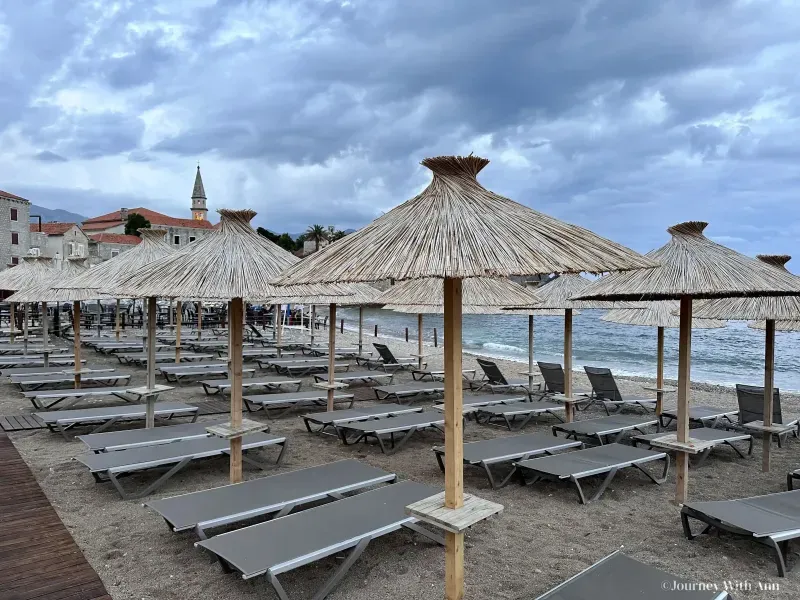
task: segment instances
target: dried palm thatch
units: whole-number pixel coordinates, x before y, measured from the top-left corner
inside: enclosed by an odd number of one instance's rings
[[[800,299],[796,296],[772,296],[755,298],[725,298],[701,301],[696,303],[693,308],[694,317],[703,319],[750,320],[761,320],[792,321],[800,319]],[[792,258],[787,255],[758,255],[757,259],[771,270],[783,276],[790,277],[800,282],[800,279],[789,272],[785,265]],[[787,325],[788,329],[780,329],[786,331],[794,330],[792,325]]]
[[[649,270],[610,274],[592,283],[576,298],[585,299],[630,300],[665,300],[683,297],[702,298],[713,298],[800,295],[800,279],[787,272],[782,272],[774,267],[746,256],[710,240],[703,235],[707,222],[685,222],[667,229],[673,238],[659,249],[649,252],[646,256],[660,263],[659,267]],[[711,318],[720,318],[716,315],[707,314]]]
[[[645,308],[616,308],[609,311],[600,318],[604,321],[628,325],[670,328],[679,328],[679,317],[674,314],[679,308],[678,301],[656,301],[645,303]],[[725,321],[708,319],[693,319],[692,324],[693,328],[701,329],[722,328],[726,326]]]
[[[557,310],[562,313],[564,309],[608,309],[614,306],[613,302],[605,301],[577,300],[572,299],[593,283],[578,274],[571,274],[567,273],[555,277],[536,288],[536,294],[542,302],[533,308],[537,310]]]
[[[0,274],[0,290],[13,291],[17,291],[52,278],[58,272],[51,258],[27,256],[23,258],[23,262],[13,267],[5,269]]]
[[[266,304],[310,304],[314,305],[335,304],[346,306],[352,306],[380,304],[377,300],[382,291],[368,284],[326,284],[314,286],[318,293],[303,295],[289,295],[292,289],[306,289],[310,286],[285,286],[285,290],[281,287],[273,286],[275,290],[282,290],[286,295],[272,296],[264,300]]]
[[[364,228],[339,240],[285,272],[275,283],[282,284],[340,282],[366,282],[387,279],[501,277],[558,272],[600,272],[651,267],[655,264],[632,251],[580,227],[562,222],[485,189],[477,180],[477,174],[488,164],[488,160],[471,155],[466,157],[446,156],[425,159],[421,164],[433,171],[433,180],[422,193],[386,213]]]
[[[76,289],[101,290],[112,294],[117,282],[125,277],[135,273],[144,266],[156,260],[173,253],[174,249],[163,239],[168,230],[144,228],[139,230],[142,241],[133,248],[88,270],[69,281],[63,283],[64,288]]]
[[[410,314],[443,314],[443,305],[417,305],[395,304],[386,304],[381,307],[387,310]],[[478,314],[483,315],[504,314],[505,312],[501,308],[488,306],[474,305],[465,305],[462,306],[462,314]]]
[[[132,297],[151,297],[196,298],[204,300],[228,300],[234,298],[242,298],[246,300],[259,300],[287,292],[279,291],[269,282],[300,259],[256,233],[249,223],[256,214],[253,210],[238,210],[222,209],[219,229],[178,251],[154,261],[140,269],[138,273],[122,278],[114,288],[116,294]],[[314,293],[313,289],[293,290],[289,295],[302,295],[298,292]]]
[[[462,304],[464,312],[471,312],[469,307],[480,307],[497,312],[504,307],[519,306],[538,306],[539,298],[532,290],[507,279],[498,279],[483,277],[475,277],[464,280],[462,290]],[[413,280],[401,283],[390,288],[377,297],[377,303],[395,306],[424,307],[434,307],[436,311],[424,310],[412,310],[417,313],[442,312],[443,301],[443,287],[441,279],[430,278]],[[472,314],[492,314],[483,312],[479,313]],[[401,312],[413,312],[404,310]]]
[[[70,258],[62,262],[62,267],[60,271],[56,270],[54,275],[50,279],[22,289],[9,297],[8,301],[15,302],[69,302],[108,299],[112,298],[95,290],[62,288],[61,286],[67,285],[71,280],[87,271],[86,258]]]

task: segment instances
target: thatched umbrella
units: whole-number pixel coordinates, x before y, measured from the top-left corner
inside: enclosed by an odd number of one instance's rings
[[[672,239],[662,247],[647,254],[650,258],[659,262],[661,266],[648,272],[632,272],[612,274],[595,281],[578,297],[584,299],[627,300],[680,300],[678,387],[678,420],[677,443],[673,446],[678,449],[676,502],[681,503],[686,500],[688,491],[688,455],[695,447],[690,441],[689,428],[690,364],[692,308],[692,299],[789,295],[800,295],[800,279],[764,263],[743,255],[710,240],[703,235],[707,222],[685,222],[669,228]]]
[[[106,291],[109,295],[113,295],[113,289],[118,282],[135,272],[145,265],[174,252],[173,247],[166,242],[164,238],[168,230],[160,229],[143,228],[138,230],[141,242],[133,248],[121,254],[90,269],[69,282],[65,283],[65,287],[73,289],[82,288],[88,290]],[[116,321],[115,325],[116,339],[120,338],[120,298],[116,298]]]
[[[538,303],[539,299],[531,290],[506,279],[482,278],[470,278],[463,282],[462,314],[502,314],[502,308],[512,306],[530,306]],[[437,279],[421,279],[405,282],[390,288],[379,297],[379,301],[385,304],[384,308],[403,313],[417,314],[418,326],[418,365],[421,370],[424,357],[423,348],[423,314],[441,314],[443,310],[442,287]],[[529,389],[533,388],[532,376],[529,375]]]
[[[86,258],[69,258],[62,262],[62,267],[60,271],[56,270],[49,279],[21,290],[12,295],[8,300],[18,302],[42,302],[43,313],[44,317],[43,327],[46,332],[48,326],[46,318],[48,301],[57,303],[71,301],[73,305],[73,323],[74,337],[73,341],[74,355],[74,387],[79,389],[81,384],[80,339],[80,301],[97,299],[97,295],[87,294],[85,290],[60,290],[55,287],[83,273],[88,268],[85,264]],[[43,353],[45,366],[48,365],[47,337],[45,336]]]
[[[764,402],[762,453],[762,470],[767,473],[770,469],[771,453],[774,375],[774,354],[776,321],[788,318],[797,319],[800,315],[800,299],[796,296],[774,296],[766,297],[726,298],[707,300],[698,303],[695,309],[695,316],[702,319],[709,318],[735,320],[756,320],[764,323],[765,333],[765,353]],[[784,267],[791,257],[787,255],[758,255],[757,259],[778,274],[800,281]],[[791,319],[785,327],[793,327]]]
[[[461,340],[462,280],[474,277],[503,277],[558,272],[602,271],[652,267],[652,262],[622,246],[600,237],[585,229],[564,223],[486,190],[477,180],[477,175],[490,161],[474,156],[463,157],[445,156],[425,159],[422,164],[433,172],[433,181],[419,195],[389,211],[364,228],[337,241],[309,257],[282,275],[276,283],[375,282],[393,278],[397,280],[428,278],[443,279],[445,338],[445,489],[444,506],[449,514],[457,514],[463,505],[462,356]],[[463,533],[446,532],[446,598],[461,598],[463,594]]]
[[[614,308],[601,317],[601,320],[626,325],[657,327],[657,366],[656,389],[657,398],[656,407],[656,414],[660,416],[663,409],[664,379],[664,328],[679,328],[679,318],[673,314],[679,307],[679,303],[675,301],[659,301],[643,303],[644,308]],[[725,327],[725,322],[720,320],[700,319],[694,318],[692,322],[692,329],[708,329]]]
[[[58,272],[51,258],[43,257],[25,256],[20,264],[6,269],[0,272],[0,290],[14,292],[47,280],[53,277]],[[14,302],[10,300],[10,342],[15,342],[15,317]],[[29,316],[27,303],[24,309],[24,336],[25,352],[27,355],[27,325]]]
[[[229,301],[231,310],[228,323],[231,352],[229,353],[231,385],[231,421],[224,426],[210,429],[212,433],[230,439],[230,482],[240,482],[242,477],[242,435],[263,428],[263,424],[242,419],[242,349],[244,301],[255,300],[267,296],[271,280],[299,259],[255,232],[250,223],[256,213],[251,210],[236,210],[222,209],[219,228],[184,248],[142,267],[139,272],[122,280],[116,288],[118,292],[133,297],[193,298],[205,301]]]
[[[529,372],[533,372],[533,354],[532,350],[533,328],[533,315],[550,316],[564,316],[564,391],[566,414],[566,418],[568,422],[573,419],[572,368],[572,336],[573,312],[577,309],[600,309],[613,307],[613,302],[584,301],[574,300],[573,297],[577,295],[592,282],[576,273],[566,273],[549,280],[536,289],[537,296],[541,299],[541,303],[533,307],[533,312],[512,310],[511,312],[523,312],[528,314],[529,340]]]

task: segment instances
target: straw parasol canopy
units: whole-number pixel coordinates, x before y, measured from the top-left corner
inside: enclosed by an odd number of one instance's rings
[[[705,319],[750,320],[762,320],[770,319],[778,321],[795,321],[800,319],[800,299],[796,296],[770,296],[755,298],[726,298],[702,301],[697,303],[693,308],[694,317]],[[794,279],[800,283],[800,278],[792,274],[785,266],[792,257],[787,255],[757,255],[757,259],[773,271]]]
[[[602,272],[653,267],[654,263],[632,251],[580,227],[562,222],[485,189],[477,180],[477,175],[490,161],[471,155],[466,157],[442,156],[423,160],[422,165],[433,171],[433,179],[429,186],[417,196],[391,210],[364,228],[337,241],[316,253],[283,275],[276,283],[367,282],[392,278],[400,280],[432,277],[462,279],[474,277],[501,277],[559,272]]]
[[[539,305],[540,298],[530,289],[506,279],[476,277],[464,280],[462,296],[463,312],[474,314],[486,314],[499,313],[502,307]],[[435,313],[443,313],[443,289],[440,280],[431,278],[407,281],[391,287],[376,298],[379,304],[389,305],[394,310],[404,306],[412,307],[414,310],[402,310],[402,312]],[[427,306],[429,310],[416,310]]]
[[[679,328],[679,318],[674,314],[679,308],[679,303],[675,301],[654,301],[643,303],[643,308],[614,308],[601,317],[601,320],[620,324],[666,328]],[[703,329],[723,328],[727,325],[721,320],[704,319],[694,318],[692,322],[692,328]]]
[[[339,305],[354,306],[358,305],[379,304],[378,297],[382,292],[369,284],[329,284],[313,286],[316,293],[302,293],[309,286],[271,286],[271,291],[275,294],[265,299],[266,304],[298,304],[321,305],[334,303]]]
[[[562,222],[487,190],[477,180],[478,173],[489,163],[487,159],[471,156],[444,156],[426,159],[421,163],[433,173],[432,181],[419,195],[389,211],[364,228],[337,241],[284,272],[274,283],[282,285],[443,278],[445,402],[445,484],[444,513],[450,515],[463,506],[463,434],[461,321],[462,309],[462,280],[478,277],[504,278],[513,275],[526,276],[557,272],[599,272],[654,267],[654,263],[631,250],[579,227]],[[463,597],[463,534],[447,531],[446,536],[446,598]]]
[[[55,269],[50,273],[50,277],[27,287],[21,289],[7,299],[12,302],[76,302],[99,299],[107,299],[111,296],[99,294],[90,290],[62,288],[61,286],[68,284],[71,280],[87,271],[86,258],[68,258],[62,262],[61,270]]]
[[[579,295],[580,299],[630,300],[657,300],[680,299],[680,327],[678,387],[678,445],[690,445],[689,428],[690,365],[692,312],[692,299],[800,295],[800,279],[772,265],[753,259],[712,241],[704,236],[706,222],[685,222],[667,229],[673,238],[666,244],[646,255],[661,265],[647,272],[613,273],[591,284]],[[688,492],[688,453],[678,451],[676,502],[685,502]],[[769,366],[765,380],[765,425],[771,424],[773,388]],[[768,470],[770,435],[764,437],[764,467]],[[766,364],[771,365],[769,343]]]
[[[51,278],[58,272],[51,258],[43,257],[25,256],[21,264],[7,268],[0,273],[0,290],[16,291]]]

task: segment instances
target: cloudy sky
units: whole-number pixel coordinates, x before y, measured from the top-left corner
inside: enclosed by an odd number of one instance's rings
[[[794,0],[337,0],[93,0],[0,0],[0,187],[43,205],[91,215],[140,205],[187,217],[195,165],[200,161],[211,209],[248,206],[259,212],[256,223],[277,231],[301,232],[310,222],[356,228],[422,189],[430,175],[418,162],[425,156],[474,152],[493,161],[479,177],[485,186],[536,209],[585,226],[643,252],[664,243],[668,225],[690,219],[711,221],[707,235],[745,252],[800,253],[800,18],[800,5]]]

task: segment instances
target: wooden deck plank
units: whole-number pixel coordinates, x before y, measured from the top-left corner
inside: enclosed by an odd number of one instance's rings
[[[3,600],[111,600],[102,582],[85,558],[37,483],[31,472],[5,434],[0,432],[0,589]],[[36,422],[29,418],[3,417],[0,422],[30,429]]]

